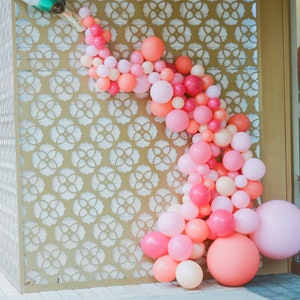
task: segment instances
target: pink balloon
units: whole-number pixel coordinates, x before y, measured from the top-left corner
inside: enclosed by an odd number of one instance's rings
[[[300,211],[298,207],[288,201],[282,200],[270,200],[259,206],[256,210],[260,220],[258,228],[254,232],[250,234],[250,237],[256,245],[260,253],[264,256],[273,259],[285,259],[294,255],[300,251]]]
[[[248,150],[250,148],[251,144],[251,138],[249,134],[245,132],[236,132],[232,137],[231,143],[231,147],[235,150],[242,152],[244,152]]]
[[[158,80],[160,81],[155,82],[150,89],[150,94],[152,99],[157,102],[162,104],[168,102],[173,96],[173,90],[172,83],[171,85],[168,81],[162,80]]]
[[[184,217],[180,214],[176,212],[172,211],[166,211],[159,216],[157,223],[158,230],[163,234],[170,237],[174,236],[178,234],[182,233],[185,227],[185,222]]]
[[[257,213],[252,209],[248,208],[242,208],[244,209],[240,209],[234,213],[235,226],[234,230],[239,233],[245,234],[249,234],[253,232],[258,228],[259,224],[259,217]]]
[[[244,208],[246,208],[250,203],[250,199],[251,201],[249,194],[246,192],[241,190],[237,190],[239,191],[235,191],[231,196],[231,199],[234,206],[239,209]]]
[[[229,211],[230,212],[234,211],[233,210],[233,204],[229,197],[223,196],[216,196],[213,200],[211,204],[211,208],[213,212],[214,211],[221,209],[224,209]]]
[[[190,157],[198,164],[204,164],[208,162],[212,155],[212,153],[210,145],[205,142],[199,142],[192,144],[189,151]]]
[[[209,98],[218,98],[221,94],[221,90],[219,86],[215,85],[213,85],[209,86],[206,90],[206,93]]]
[[[142,238],[141,243],[141,247],[144,253],[148,256],[152,258],[157,258],[168,254],[168,245],[170,238],[166,236],[159,232],[149,232]]]
[[[180,212],[183,216],[185,220],[190,220],[194,219],[199,215],[199,211],[198,207],[197,207],[190,201],[186,201],[181,205],[180,210]]]
[[[194,116],[195,121],[202,125],[204,124],[208,124],[211,119],[212,119],[213,115],[212,110],[208,107],[204,105],[201,105],[196,108],[195,109],[193,113],[193,118]]]
[[[223,159],[222,161],[225,168],[229,171],[236,171],[240,169],[243,165],[244,163],[244,159],[242,155],[239,151],[233,150],[229,150],[224,154]]]
[[[212,233],[218,236],[219,237],[223,237],[231,234],[234,230],[234,218],[232,213],[227,210],[223,209],[222,209],[212,212],[207,221],[207,223]]]
[[[260,159],[256,158],[248,158],[244,163],[242,169],[242,174],[246,176],[248,180],[252,180],[253,181],[261,179],[264,176],[265,172],[265,166],[263,162]]]
[[[185,175],[188,175],[194,172],[196,172],[197,168],[197,164],[193,161],[188,153],[186,153],[181,156],[178,161],[178,167],[179,171]]]
[[[191,201],[197,206],[201,206],[206,204],[210,202],[211,198],[211,193],[209,189],[203,184],[202,183],[198,183],[191,188],[189,195]]]
[[[188,113],[183,110],[178,109],[174,109],[167,114],[166,119],[166,125],[171,131],[176,132],[180,132],[186,129],[190,121]]]
[[[141,94],[148,92],[148,91],[150,88],[150,84],[148,80],[148,78],[146,74],[143,74],[143,75],[136,77],[136,85],[134,89],[132,90],[136,93]]]
[[[170,239],[170,240],[168,244],[168,252],[169,254],[174,260],[179,261],[187,260],[192,255],[193,249],[193,244],[191,239],[187,236],[183,234],[179,234],[174,236]]]
[[[186,76],[183,83],[185,87],[185,90],[187,94],[193,97],[200,93],[202,90],[202,82],[200,77],[193,75],[190,75]]]

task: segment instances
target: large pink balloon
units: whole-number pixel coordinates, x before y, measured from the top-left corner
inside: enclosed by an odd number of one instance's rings
[[[249,236],[257,246],[261,254],[266,257],[273,259],[285,259],[294,255],[300,251],[300,211],[298,207],[288,201],[282,200],[272,200],[264,203],[257,208],[256,211],[260,219],[259,227]]]

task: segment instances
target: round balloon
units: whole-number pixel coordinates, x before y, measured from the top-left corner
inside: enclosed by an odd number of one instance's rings
[[[272,200],[264,203],[255,210],[259,217],[259,227],[249,236],[257,246],[261,254],[266,257],[273,259],[285,259],[294,255],[300,251],[300,211],[298,207],[288,201],[282,200]]]
[[[160,232],[149,232],[142,238],[141,243],[141,247],[144,253],[148,256],[153,258],[157,258],[168,254],[168,245],[170,238],[164,235]]]
[[[187,260],[180,262],[177,267],[175,273],[177,282],[183,287],[187,289],[193,289],[197,287],[202,283],[203,277],[203,273],[202,269],[199,264],[194,261],[190,260]]]
[[[226,237],[217,238],[210,246],[207,253],[207,266],[209,271],[216,281],[227,286],[241,286],[251,281],[258,271],[260,262],[260,256],[257,247],[253,241],[244,235],[238,233],[234,233]]]

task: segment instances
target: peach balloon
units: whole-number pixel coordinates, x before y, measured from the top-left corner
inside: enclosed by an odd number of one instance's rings
[[[193,289],[197,287],[202,283],[203,279],[203,271],[199,264],[194,261],[190,260],[186,260],[179,263],[176,269],[176,279],[179,284],[183,287],[187,289]]]
[[[176,270],[178,263],[178,262],[173,259],[168,255],[167,255],[159,257],[154,263],[153,266],[153,274],[156,280],[160,281],[161,282],[168,282],[173,281],[176,277]]]
[[[153,62],[157,61],[158,60],[162,57],[164,50],[164,45],[163,41],[159,38],[155,36],[150,36],[144,40],[141,47],[141,51],[146,61],[147,60]]]

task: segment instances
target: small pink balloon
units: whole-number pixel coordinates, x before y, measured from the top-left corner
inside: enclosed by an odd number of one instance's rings
[[[167,81],[163,80],[158,80],[160,81],[155,82],[150,89],[150,94],[152,99],[158,103],[165,103],[169,101],[170,101],[173,96],[173,88],[171,84]]]
[[[248,208],[242,208],[244,209],[240,209],[234,213],[235,227],[235,231],[239,233],[245,234],[249,234],[253,232],[258,228],[259,224],[259,217],[257,213],[252,209]]]
[[[183,261],[188,259],[192,255],[193,249],[193,243],[191,239],[187,236],[183,234],[179,234],[172,237],[171,238],[168,244],[168,252],[169,254],[174,260],[179,261]]]
[[[207,186],[201,183],[198,183],[191,188],[189,195],[191,201],[197,206],[201,206],[206,204],[210,202],[211,198],[211,193]]]
[[[209,227],[212,232],[213,233],[219,237],[222,237],[230,235],[234,230],[234,218],[232,213],[227,210],[223,209],[219,209],[211,213],[208,220],[207,219],[207,223]]]
[[[249,180],[256,181],[254,180],[259,180],[264,176],[266,169],[264,164],[260,159],[256,158],[248,158],[244,163],[242,167],[242,174]]]
[[[184,217],[180,214],[176,212],[172,211],[166,211],[160,215],[157,222],[157,226],[160,232],[165,235],[171,237],[178,234],[182,233],[185,227],[185,222]]]
[[[235,191],[231,196],[231,199],[234,206],[239,209],[244,208],[246,208],[250,203],[250,199],[251,201],[249,194],[246,192],[241,190],[237,190],[239,191]]]
[[[149,232],[142,238],[141,243],[141,247],[144,253],[149,257],[153,258],[157,258],[168,254],[168,245],[170,238],[166,236],[159,232]]]
[[[205,142],[196,142],[198,143],[193,143],[190,148],[189,153],[191,157],[195,162],[196,163],[201,165],[207,163],[211,157],[212,155],[211,149],[210,145]]]
[[[183,216],[185,220],[190,220],[194,219],[199,215],[199,211],[198,207],[197,207],[190,201],[186,201],[181,205],[180,210],[180,212]]]
[[[242,155],[239,151],[233,150],[229,150],[224,154],[223,159],[222,161],[225,168],[229,171],[238,171],[242,167],[244,163],[244,159]]]
[[[221,94],[221,90],[219,86],[215,85],[213,85],[209,86],[206,90],[206,95],[210,98],[218,98]]]
[[[134,92],[138,94],[142,94],[148,92],[150,88],[150,84],[148,80],[148,78],[146,74],[143,74],[143,75],[136,77],[136,85],[132,92]]]
[[[125,59],[122,59],[118,61],[117,66],[118,70],[122,73],[128,73],[130,71],[131,63]]]
[[[201,105],[196,108],[195,109],[193,113],[194,120],[199,123],[199,124],[204,125],[208,124],[211,120],[213,116],[212,110],[208,107],[204,105]]]
[[[232,137],[231,143],[231,147],[235,150],[242,152],[244,152],[248,150],[250,148],[251,144],[251,138],[249,134],[245,132],[236,132]]]
[[[188,126],[190,119],[188,113],[183,110],[175,109],[174,109],[167,114],[166,119],[166,125],[171,131],[176,132],[180,132],[185,130]]]
[[[188,153],[186,153],[181,156],[178,161],[178,167],[179,171],[185,175],[188,175],[194,172],[196,172],[197,168],[197,164],[193,161]]]
[[[200,93],[202,90],[202,82],[200,77],[193,75],[187,75],[184,80],[183,85],[184,83],[185,89],[187,94],[193,97]]]
[[[213,212],[214,211],[221,209],[225,209],[231,212],[233,211],[233,204],[230,198],[229,198],[225,196],[216,196],[213,200],[211,204],[211,208]]]

